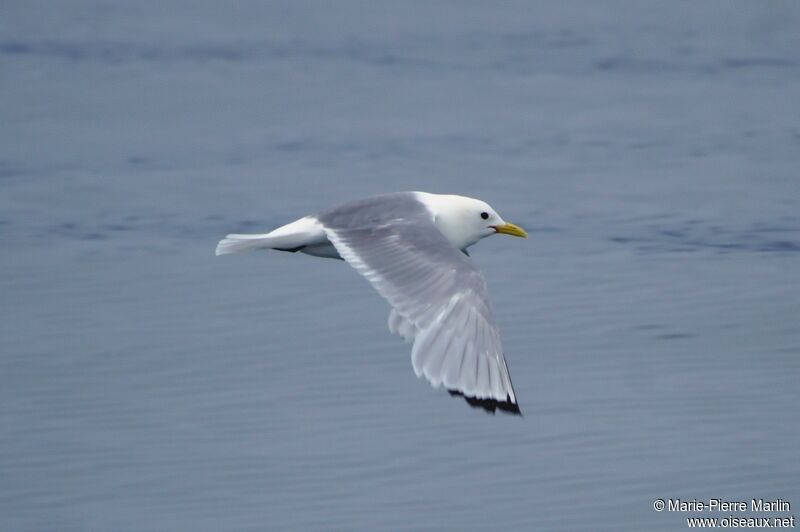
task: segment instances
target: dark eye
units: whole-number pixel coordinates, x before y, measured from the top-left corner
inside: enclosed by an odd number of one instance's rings
[[[486,220],[487,218],[488,220],[489,214],[486,212],[482,212],[480,215],[482,219]]]

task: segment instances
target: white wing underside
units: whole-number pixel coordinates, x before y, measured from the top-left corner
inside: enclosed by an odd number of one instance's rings
[[[508,371],[483,276],[466,256],[447,241],[432,222],[420,225],[419,220],[394,219],[389,223],[368,227],[328,227],[323,223],[324,231],[341,256],[371,283],[392,307],[389,318],[389,330],[412,342],[412,365],[417,376],[424,375],[435,388],[443,384],[452,393],[463,395],[472,404],[493,410],[497,407],[518,413],[519,409]]]

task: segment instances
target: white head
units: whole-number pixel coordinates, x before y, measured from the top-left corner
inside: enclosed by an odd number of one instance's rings
[[[527,233],[520,227],[504,221],[491,206],[481,200],[455,195],[444,195],[416,192],[417,197],[432,214],[437,227],[452,244],[458,248],[463,250],[477,242],[481,239],[497,233],[502,233],[520,237],[527,237]]]

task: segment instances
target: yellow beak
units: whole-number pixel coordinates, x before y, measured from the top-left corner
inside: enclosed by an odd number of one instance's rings
[[[518,226],[514,224],[510,223],[506,223],[503,225],[493,226],[496,232],[510,235],[518,237],[527,238],[528,236],[525,230]]]

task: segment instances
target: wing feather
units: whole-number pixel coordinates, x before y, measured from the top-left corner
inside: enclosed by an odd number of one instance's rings
[[[468,257],[449,243],[436,227],[431,217],[421,204],[405,209],[407,213],[387,212],[386,205],[361,205],[346,206],[318,217],[328,238],[342,257],[371,283],[392,307],[389,319],[389,330],[415,342],[412,348],[412,365],[417,376],[425,376],[435,388],[443,383],[453,395],[463,395],[470,404],[494,412],[497,408],[514,413],[520,412],[508,372],[484,277]],[[348,216],[348,207],[354,213]]]

